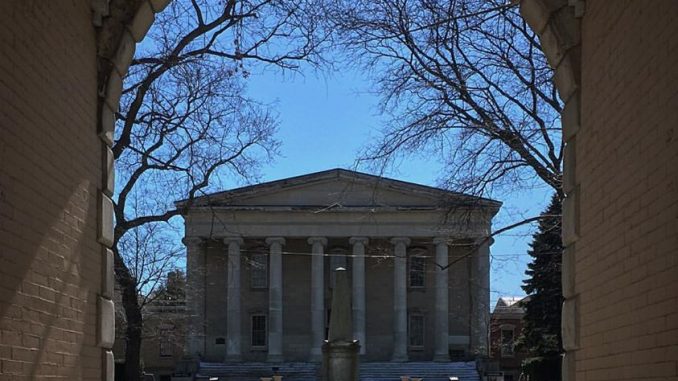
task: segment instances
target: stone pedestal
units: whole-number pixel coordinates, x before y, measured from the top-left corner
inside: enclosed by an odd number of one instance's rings
[[[332,300],[332,310],[330,318],[329,339],[322,346],[323,362],[321,379],[325,381],[359,381],[358,354],[360,348],[359,342],[351,338],[353,333],[351,303],[351,293],[348,281],[347,271],[343,268],[337,268],[336,273],[336,285]]]
[[[359,381],[359,366],[358,353],[360,349],[360,344],[356,341],[349,342],[341,340],[335,341],[325,341],[322,348],[323,354],[323,363],[321,380],[326,381]]]

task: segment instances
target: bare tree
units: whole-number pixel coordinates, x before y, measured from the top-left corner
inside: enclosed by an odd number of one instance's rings
[[[423,151],[434,154],[446,165],[442,182],[455,189],[479,195],[484,195],[496,187],[514,187],[527,184],[546,184],[561,195],[562,142],[560,138],[559,113],[562,107],[551,79],[553,74],[540,48],[539,40],[518,14],[517,7],[503,0],[339,0],[327,6],[333,28],[338,31],[342,45],[375,81],[375,90],[382,98],[381,111],[391,117],[381,139],[367,147],[360,160],[383,168],[404,155]]]
[[[271,67],[287,70],[297,70],[303,62],[314,66],[321,62],[320,48],[325,39],[317,25],[317,7],[313,0],[255,0],[251,1],[219,0],[175,0],[157,19],[146,40],[139,45],[124,87],[113,150],[116,160],[116,181],[114,247],[116,278],[120,287],[126,323],[125,379],[132,381],[140,378],[140,349],[143,325],[142,309],[159,274],[172,267],[176,256],[154,250],[139,250],[163,235],[177,217],[191,207],[193,198],[218,187],[223,179],[236,177],[246,181],[256,178],[258,166],[276,154],[278,143],[274,138],[278,119],[267,107],[245,96],[245,82],[251,71]],[[173,202],[186,199],[183,208],[175,209]]]

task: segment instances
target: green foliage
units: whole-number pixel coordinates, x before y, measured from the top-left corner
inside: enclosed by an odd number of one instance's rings
[[[562,353],[561,326],[561,310],[563,300],[561,286],[561,265],[563,248],[561,238],[561,201],[558,196],[554,195],[550,204],[544,214],[545,218],[540,220],[538,232],[534,236],[528,254],[533,258],[526,272],[528,279],[524,280],[523,289],[530,297],[525,304],[526,313],[523,319],[523,327],[522,334],[518,341],[518,346],[528,353],[529,358],[525,360],[523,367],[526,372],[534,371],[536,364],[541,363],[544,358],[556,358]],[[545,379],[559,379],[559,373],[554,369],[554,374]]]

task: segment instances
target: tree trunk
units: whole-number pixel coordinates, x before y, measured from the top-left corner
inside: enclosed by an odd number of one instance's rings
[[[139,381],[141,378],[141,370],[140,361],[142,336],[143,319],[137,299],[136,288],[132,283],[131,287],[125,287],[122,292],[122,301],[124,308],[127,322],[126,331],[125,366],[124,377],[125,381]]]
[[[115,264],[116,279],[121,288],[122,302],[126,318],[126,329],[125,340],[126,338],[124,377],[125,381],[141,381],[141,368],[140,361],[143,323],[143,319],[138,297],[136,280],[131,274],[125,265],[117,249],[117,245],[114,245],[113,249]]]

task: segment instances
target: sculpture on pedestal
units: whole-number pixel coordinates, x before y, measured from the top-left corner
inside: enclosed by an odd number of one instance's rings
[[[360,345],[358,341],[353,339],[351,299],[351,292],[349,288],[347,270],[341,267],[336,269],[336,285],[332,296],[329,335],[322,348],[323,354],[322,381],[357,381],[359,377],[358,356]]]

